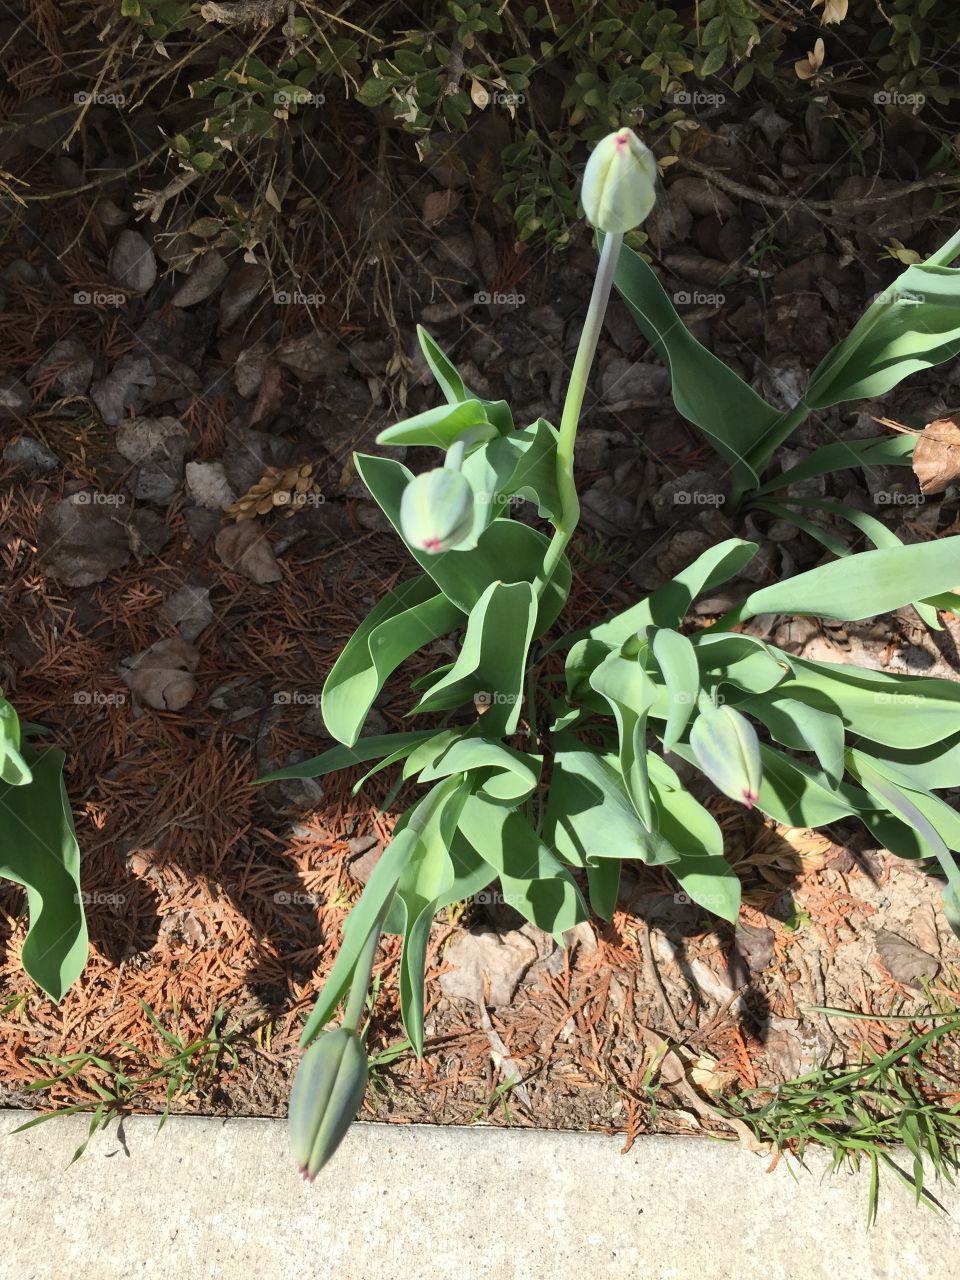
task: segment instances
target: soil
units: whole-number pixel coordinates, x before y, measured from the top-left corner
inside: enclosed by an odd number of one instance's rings
[[[355,773],[257,788],[258,775],[326,747],[318,693],[341,646],[383,591],[412,570],[358,481],[351,458],[392,421],[437,402],[413,335],[413,318],[423,319],[479,394],[510,399],[519,423],[558,414],[595,261],[585,237],[564,255],[512,246],[510,234],[466,199],[433,229],[411,214],[402,303],[387,313],[374,287],[278,297],[265,264],[228,254],[221,269],[200,258],[189,276],[166,267],[150,223],[134,219],[132,185],[110,196],[123,218],[109,225],[95,189],[23,212],[0,248],[4,364],[0,514],[4,577],[0,682],[25,718],[46,725],[69,756],[66,775],[81,847],[92,952],[83,976],[58,1007],[35,992],[19,966],[24,904],[18,888],[0,885],[4,1101],[50,1108],[93,1100],[106,1073],[90,1062],[64,1083],[35,1090],[68,1054],[95,1053],[142,1080],[168,1052],[156,1025],[203,1037],[221,1010],[238,1062],[225,1050],[173,1108],[231,1114],[284,1114],[300,1025],[334,959],[342,923],[405,801],[386,773],[353,796]],[[407,1052],[376,1066],[364,1114],[399,1122],[489,1122],[636,1133],[721,1127],[707,1104],[711,1090],[771,1086],[818,1064],[885,1048],[901,1033],[882,1015],[929,1008],[930,992],[956,996],[960,946],[943,921],[936,884],[848,829],[788,830],[711,797],[745,896],[738,927],[716,926],[659,870],[629,865],[613,922],[592,922],[564,952],[491,895],[436,920],[428,948],[427,1047],[422,1063]],[[772,107],[763,116],[706,129],[693,169],[670,173],[647,250],[692,331],[775,402],[789,400],[871,297],[902,269],[882,248],[895,239],[925,255],[954,230],[954,218],[928,190],[896,195],[909,171],[884,179],[876,207],[852,215],[765,204],[766,189],[814,190],[818,200],[855,200],[878,189],[824,143],[825,120],[808,113],[791,143],[807,156],[793,180]],[[608,316],[578,448],[584,524],[574,544],[570,627],[620,609],[665,580],[720,536],[753,536],[762,546],[750,582],[772,581],[818,563],[823,548],[801,532],[727,514],[716,459],[671,405],[667,376],[618,302]],[[810,656],[957,678],[957,618],[934,637],[908,612],[848,628],[757,620],[784,648]],[[782,457],[836,438],[879,434],[876,417],[923,426],[958,401],[958,364],[916,377],[882,401],[812,416]],[[957,531],[956,493],[924,501],[909,471],[845,475],[825,491],[881,516],[909,542]],[[389,938],[379,956],[381,987],[368,1043],[375,1059],[403,1040],[397,997],[398,940]],[[404,728],[408,685],[445,651],[442,641],[391,681],[368,731]],[[648,1074],[664,1035],[697,1080],[701,1105],[667,1081],[654,1108]],[[469,962],[499,979],[482,1009],[456,991],[451,975]],[[746,589],[742,580],[698,606],[695,624],[716,618]],[[167,1077],[139,1085],[131,1106],[162,1108]],[[733,173],[748,194],[730,195],[708,186],[701,167]],[[254,519],[236,522],[234,505],[264,479]],[[697,483],[717,500],[698,508],[674,500]],[[400,158],[398,183],[419,192],[427,180]],[[857,1010],[854,1021],[808,1012],[813,1005]],[[54,160],[37,155],[37,190]],[[499,1088],[519,1072],[522,1089]]]

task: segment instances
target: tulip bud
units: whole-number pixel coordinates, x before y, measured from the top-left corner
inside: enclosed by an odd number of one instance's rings
[[[474,524],[474,494],[469,482],[459,471],[446,467],[429,471],[414,478],[407,486],[402,495],[400,513],[401,529],[406,540],[416,549],[432,553],[445,552],[455,547],[469,537]]]
[[[588,221],[598,230],[609,233],[624,233],[640,225],[652,211],[656,197],[655,183],[657,172],[654,156],[630,128],[622,128],[599,142],[589,157],[582,181],[581,200]]]
[[[690,746],[702,771],[721,792],[751,809],[758,802],[762,771],[759,739],[751,723],[740,713],[731,707],[724,705],[702,711],[693,724],[689,738]]]
[[[291,1092],[288,1116],[289,1141],[304,1178],[311,1182],[337,1149],[362,1105],[368,1077],[368,1063],[365,1050],[357,1034],[342,1027],[322,1034],[308,1048],[297,1071]]]

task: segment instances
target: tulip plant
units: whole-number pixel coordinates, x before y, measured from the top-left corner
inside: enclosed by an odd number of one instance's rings
[[[867,550],[754,591],[715,625],[699,628],[685,619],[696,597],[741,574],[759,547],[733,537],[708,550],[653,594],[596,626],[564,630],[572,573],[565,552],[580,514],[572,464],[578,420],[609,294],[640,259],[627,258],[622,236],[646,217],[655,201],[655,165],[646,148],[625,128],[597,145],[586,168],[581,196],[587,218],[603,237],[599,265],[558,429],[543,419],[517,428],[507,403],[476,397],[431,337],[420,329],[420,343],[447,402],[383,431],[379,443],[443,450],[443,466],[414,475],[397,460],[358,455],[356,469],[422,572],[389,591],[349,640],[325,682],[321,701],[325,724],[340,746],[263,779],[315,777],[360,763],[371,766],[363,779],[392,765],[426,789],[403,814],[347,922],[336,961],[301,1036],[306,1052],[290,1100],[291,1145],[306,1177],[312,1178],[332,1154],[362,1100],[367,1068],[358,1032],[378,939],[383,930],[403,936],[398,987],[406,1033],[418,1055],[424,1047],[424,963],[430,926],[438,911],[499,881],[506,902],[558,941],[592,911],[609,920],[616,904],[623,859],[665,867],[688,897],[728,922],[738,918],[741,886],[726,860],[718,821],[681,781],[678,762],[697,768],[722,793],[789,826],[817,827],[855,816],[888,850],[939,869],[947,918],[960,927],[960,815],[935,793],[960,783],[960,684],[797,658],[739,627],[757,615],[794,614],[853,621],[919,601],[935,620],[934,602],[960,584],[960,537]],[[457,656],[418,682],[411,714],[422,728],[361,737],[368,713],[389,676],[415,651],[450,633],[460,638]],[[677,402],[707,406],[718,389],[693,362],[671,361]],[[663,301],[647,268],[630,282],[641,316]],[[516,518],[516,499],[527,499],[553,530],[550,536]],[[545,659],[563,654],[564,677],[546,677]],[[346,996],[343,1027],[324,1030]],[[684,328],[678,325],[669,350],[682,352]]]
[[[28,975],[52,998],[59,1000],[80,974],[86,961],[88,946],[87,929],[79,878],[80,853],[62,777],[65,754],[57,748],[36,746],[31,738],[42,731],[36,725],[22,724],[13,706],[0,695],[0,876],[25,887],[29,922],[20,960]]]

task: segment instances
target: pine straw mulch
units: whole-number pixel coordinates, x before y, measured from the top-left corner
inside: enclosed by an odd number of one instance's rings
[[[356,529],[353,539],[310,557],[282,556],[283,580],[258,588],[192,541],[176,499],[166,514],[174,539],[159,557],[126,566],[92,589],[63,591],[38,566],[37,526],[42,506],[62,495],[63,478],[27,482],[0,471],[8,618],[13,693],[22,716],[48,726],[68,754],[67,781],[76,816],[91,937],[89,966],[59,1007],[36,993],[18,965],[24,905],[16,887],[2,887],[2,1066],[7,1102],[49,1108],[92,1101],[109,1074],[87,1061],[72,1077],[38,1094],[27,1087],[60,1073],[52,1059],[92,1052],[142,1083],[131,1102],[136,1109],[159,1110],[167,1100],[164,1074],[149,1075],[167,1050],[157,1025],[203,1038],[221,1010],[239,1061],[221,1051],[191,1088],[174,1096],[174,1109],[269,1115],[284,1112],[300,1024],[333,960],[343,920],[358,895],[358,851],[385,843],[403,796],[381,813],[391,782],[378,775],[359,798],[351,795],[353,772],[324,779],[322,795],[282,784],[257,789],[253,779],[295,752],[323,750],[315,709],[321,682],[345,639],[380,593],[409,571],[391,537]],[[883,911],[899,929],[933,909],[934,890],[916,873],[868,851],[856,857],[823,834],[777,829],[718,799],[713,802],[746,895],[739,929],[773,930],[773,956],[746,980],[731,971],[732,930],[714,931],[695,909],[680,903],[666,873],[638,866],[625,875],[623,902],[611,922],[582,930],[572,952],[544,951],[510,1004],[484,1013],[439,991],[447,943],[469,925],[516,927],[501,908],[473,905],[435,924],[428,953],[427,1051],[421,1064],[407,1053],[377,1067],[366,1111],[395,1121],[501,1122],[623,1131],[628,1140],[649,1127],[685,1131],[715,1122],[676,1080],[653,1108],[649,1073],[664,1032],[679,1049],[681,1063],[733,1088],[774,1082],[789,1071],[772,1051],[771,1028],[781,1024],[797,1038],[803,1005],[846,1002],[865,1016],[836,1029],[851,1051],[862,1041],[881,1051],[898,1033],[871,1013],[917,1007],[917,991],[892,981],[871,946],[872,917]],[[212,583],[213,624],[199,637],[198,693],[183,713],[158,712],[136,705],[117,673],[119,660],[176,631],[160,612],[163,601],[191,575]],[[369,1043],[375,1057],[402,1039],[396,981],[400,940],[387,938],[377,967],[382,985]],[[581,547],[572,613],[584,620],[630,597]],[[404,728],[405,681],[396,681],[382,711],[386,728]],[[73,473],[96,477],[95,448],[80,425]],[[498,1090],[505,1060],[525,1078],[519,1100]],[[422,653],[404,674],[419,675],[435,658]],[[798,911],[816,922],[796,929]]]

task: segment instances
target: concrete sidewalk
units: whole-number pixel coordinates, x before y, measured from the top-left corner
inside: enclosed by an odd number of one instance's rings
[[[783,1165],[769,1175],[764,1161],[735,1147],[692,1138],[641,1138],[626,1157],[619,1154],[620,1141],[599,1136],[519,1130],[355,1125],[337,1157],[311,1188],[303,1184],[290,1164],[282,1121],[171,1118],[158,1137],[156,1118],[135,1118],[95,1139],[77,1165],[65,1167],[87,1129],[85,1116],[56,1119],[23,1134],[9,1135],[29,1114],[0,1112],[0,1199],[4,1226],[0,1277],[21,1280],[220,1280],[303,1280],[436,1280],[473,1276],[503,1280],[724,1280],[953,1279],[960,1254],[960,1195],[953,1188],[938,1188],[951,1219],[917,1207],[893,1176],[883,1177],[879,1225],[866,1229],[867,1178],[845,1175],[826,1180],[801,1170],[796,1183]]]

